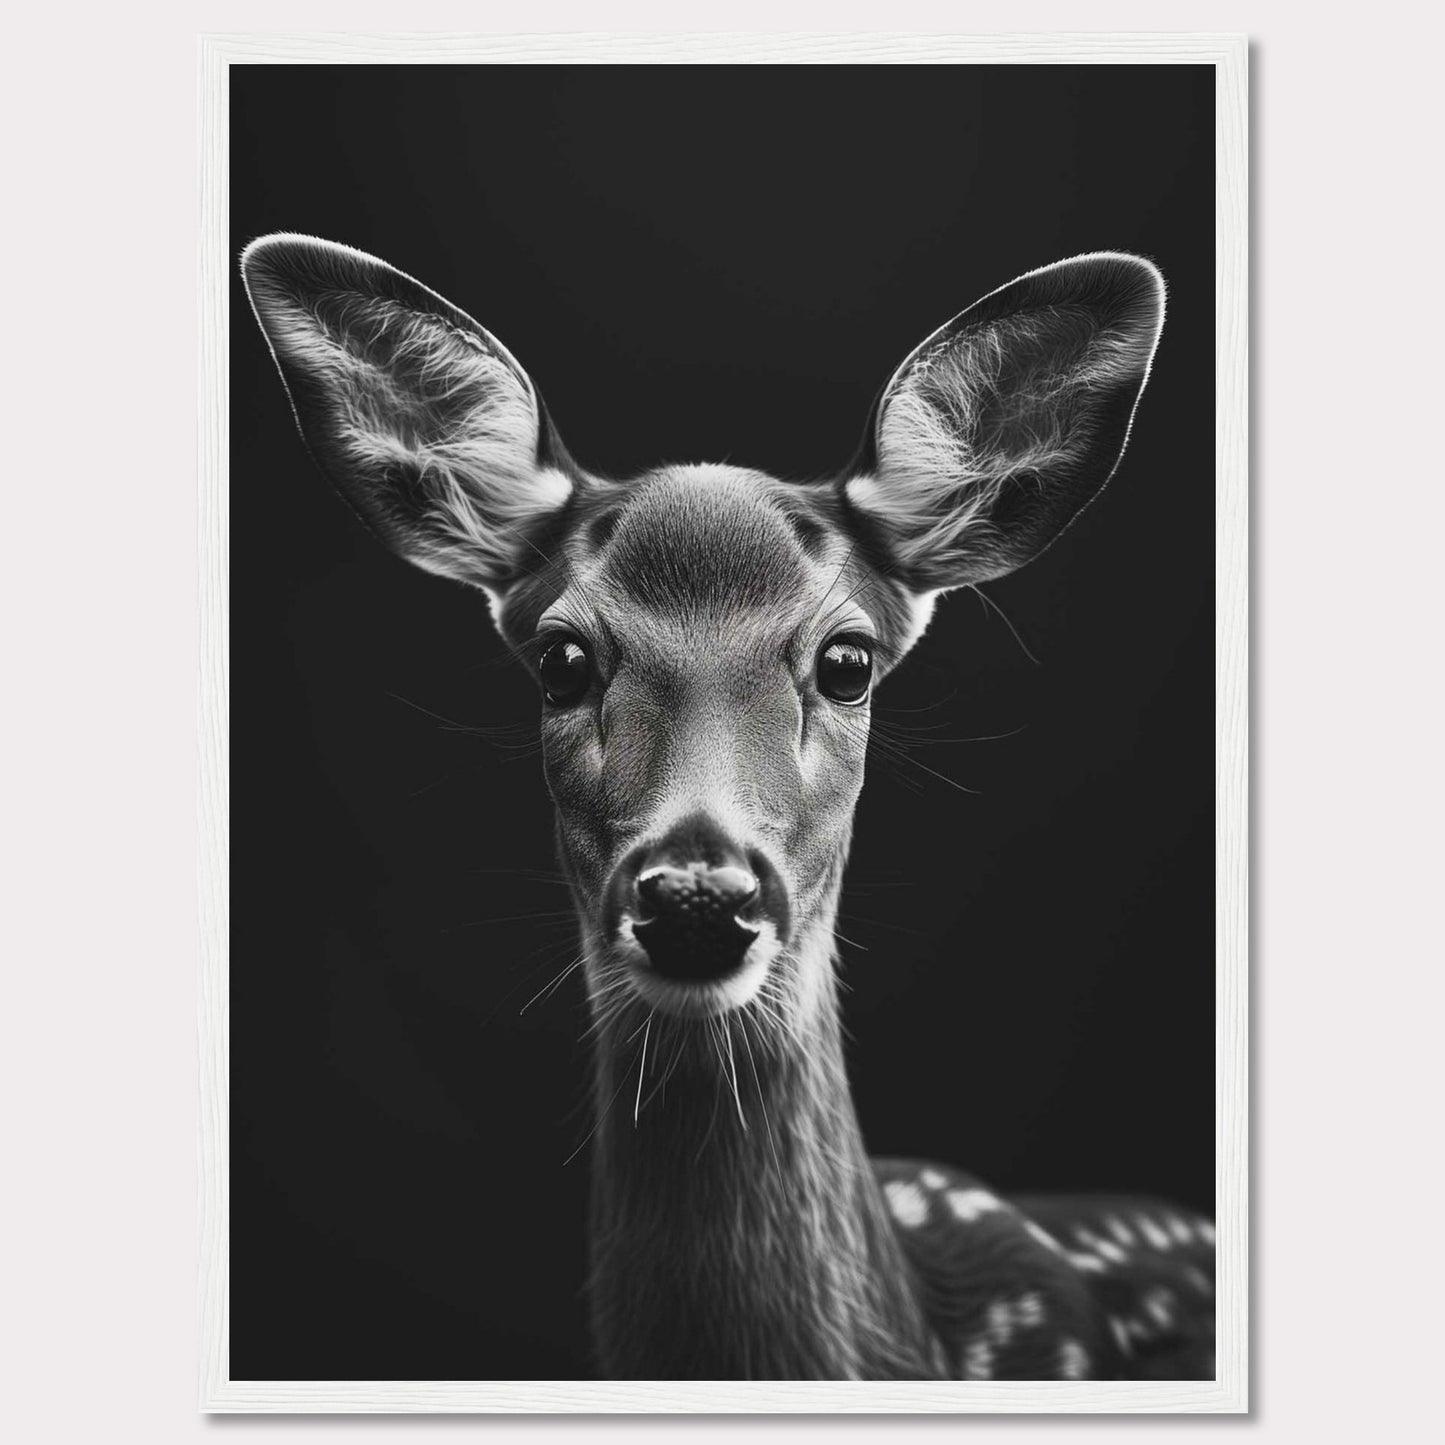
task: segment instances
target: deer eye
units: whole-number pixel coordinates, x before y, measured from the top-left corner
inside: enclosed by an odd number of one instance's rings
[[[540,661],[539,672],[546,699],[552,705],[561,707],[572,706],[581,700],[588,690],[591,679],[591,664],[587,652],[576,640],[566,639],[554,643],[545,650]]]
[[[819,654],[817,664],[817,684],[823,695],[836,702],[850,705],[860,703],[867,696],[872,679],[873,663],[871,651],[860,642],[836,640],[827,645]]]

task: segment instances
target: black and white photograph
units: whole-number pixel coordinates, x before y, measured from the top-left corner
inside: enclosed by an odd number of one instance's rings
[[[417,1440],[485,1432],[491,1445],[621,1445],[640,1434],[776,1445],[962,1430],[984,1445],[1099,1432],[1144,1445],[1246,1434],[1269,1445],[1408,1444],[1431,1434],[1444,1281],[1432,1246],[1445,979],[1437,965],[1445,697],[1438,639],[1445,498],[1430,449],[1444,316],[1428,260],[1445,205],[1433,168],[1440,16],[1397,3],[1152,8],[1139,0],[713,4],[328,0],[77,3],[14,15],[5,88],[6,433],[0,907],[4,1438],[36,1445]]]
[[[1215,1379],[1214,66],[252,66],[230,80],[232,692],[229,1372],[234,1380],[999,1381]]]

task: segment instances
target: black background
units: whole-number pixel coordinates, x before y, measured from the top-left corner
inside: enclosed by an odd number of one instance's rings
[[[987,589],[1013,627],[968,594],[948,598],[913,657],[880,691],[875,716],[909,735],[912,762],[872,755],[841,920],[855,1101],[874,1152],[934,1156],[972,1169],[1002,1189],[1133,1189],[1213,1208],[1213,71],[1202,67],[700,68],[233,67],[231,219],[235,246],[276,228],[313,232],[382,255],[472,313],[525,364],[582,465],[619,476],[668,460],[725,460],[792,477],[825,474],[848,460],[875,390],[916,342],[979,295],[1028,268],[1089,249],[1133,249],[1157,260],[1171,287],[1169,319],[1125,462],[1107,492],[1042,560]],[[573,928],[555,868],[530,681],[504,659],[481,597],[397,562],[366,535],[313,472],[238,281],[232,296],[232,666],[231,1373],[234,1378],[569,1378],[588,1373],[582,1297],[586,1152],[563,1166],[588,1127],[581,984],[518,1011],[573,955]]]

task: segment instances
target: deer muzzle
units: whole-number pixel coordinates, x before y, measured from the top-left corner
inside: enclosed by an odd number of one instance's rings
[[[620,915],[630,919],[632,935],[645,954],[647,970],[658,977],[681,985],[723,982],[740,970],[767,922],[780,935],[786,927],[786,894],[774,868],[761,851],[740,847],[714,819],[698,812],[675,824],[657,841],[636,850],[619,868],[613,891]]]

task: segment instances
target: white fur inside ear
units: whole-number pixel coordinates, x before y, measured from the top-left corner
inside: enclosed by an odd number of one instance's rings
[[[409,559],[430,571],[487,586],[513,574],[519,562],[522,530],[566,501],[572,485],[562,473],[537,467],[539,411],[530,382],[478,337],[437,317],[384,298],[337,292],[267,305],[270,333],[279,352],[315,377],[328,406],[331,435],[358,476],[388,479],[412,489],[408,504],[421,509],[408,538]]]
[[[1082,310],[1057,305],[1044,311],[1003,318],[934,344],[901,373],[883,404],[878,426],[879,478],[852,494],[855,504],[879,518],[893,538],[897,559],[906,567],[963,568],[992,532],[990,517],[1003,489],[1014,481],[1041,487],[1056,485],[1082,465],[1093,441],[1089,393],[1130,380],[1142,383],[1149,355],[1136,332],[1099,326]]]

